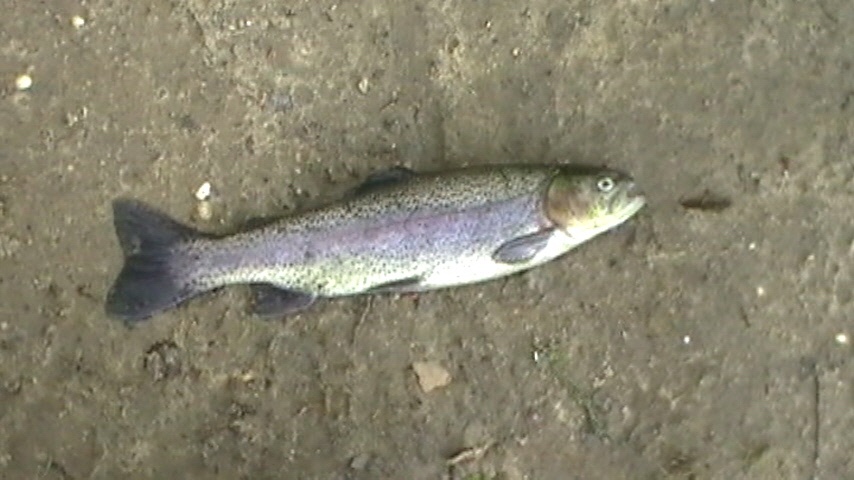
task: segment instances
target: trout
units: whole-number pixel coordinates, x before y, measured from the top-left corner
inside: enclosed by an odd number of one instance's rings
[[[520,272],[553,260],[590,239],[625,222],[643,207],[646,200],[627,173],[603,167],[563,165],[493,165],[419,174],[401,167],[373,174],[362,185],[337,202],[287,216],[266,225],[222,236],[199,232],[138,201],[120,198],[113,202],[114,225],[124,256],[124,265],[106,298],[107,315],[131,323],[146,319],[198,295],[227,285],[249,284],[252,292],[251,312],[261,316],[282,316],[299,312],[322,298],[393,292],[419,292],[479,282]]]

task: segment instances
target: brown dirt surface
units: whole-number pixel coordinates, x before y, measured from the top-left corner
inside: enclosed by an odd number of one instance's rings
[[[849,0],[782,1],[389,1],[155,0],[150,2],[6,0],[0,30],[0,477],[58,479],[172,478],[333,479],[854,479],[854,352],[849,340],[854,334],[854,3]],[[117,197],[138,197],[203,230],[224,231],[252,217],[287,212],[335,197],[372,172],[397,164],[424,170],[471,164],[566,161],[605,164],[632,172],[649,198],[649,205],[630,223],[541,268],[503,280],[421,295],[363,297],[331,301],[284,321],[265,322],[246,315],[246,288],[227,288],[130,328],[105,316],[102,301],[122,261],[111,223],[110,202]],[[424,393],[411,367],[418,361],[441,364],[453,381]],[[194,193],[207,180],[213,187],[210,201],[200,215]],[[29,74],[30,89],[16,89],[16,78]]]

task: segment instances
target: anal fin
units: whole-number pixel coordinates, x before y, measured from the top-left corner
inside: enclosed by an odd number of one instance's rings
[[[402,166],[397,166],[370,174],[363,182],[363,183],[354,189],[353,195],[361,195],[375,191],[408,180],[417,175],[417,173],[410,169]]]
[[[316,296],[312,294],[279,288],[269,284],[251,284],[252,299],[251,312],[256,315],[263,317],[270,317],[292,315],[309,307],[316,301]]]
[[[422,287],[422,278],[416,276],[393,281],[374,286],[368,289],[366,293],[400,293],[421,291]]]

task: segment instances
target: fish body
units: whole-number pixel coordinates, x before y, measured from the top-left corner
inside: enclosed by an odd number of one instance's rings
[[[399,167],[373,176],[346,199],[284,218],[259,228],[219,238],[199,233],[138,202],[124,199],[114,202],[114,224],[125,253],[125,265],[107,297],[107,313],[128,322],[144,319],[198,294],[231,284],[253,284],[255,312],[264,315],[280,315],[301,310],[320,298],[386,292],[417,292],[473,283],[513,274],[552,260],[593,237],[626,221],[645,204],[629,175],[610,169],[560,165],[556,166],[492,166],[419,174]]]

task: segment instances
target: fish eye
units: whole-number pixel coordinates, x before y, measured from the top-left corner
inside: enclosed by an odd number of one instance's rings
[[[610,192],[615,186],[615,181],[610,177],[606,176],[599,179],[598,180],[596,185],[599,191],[605,193]]]

